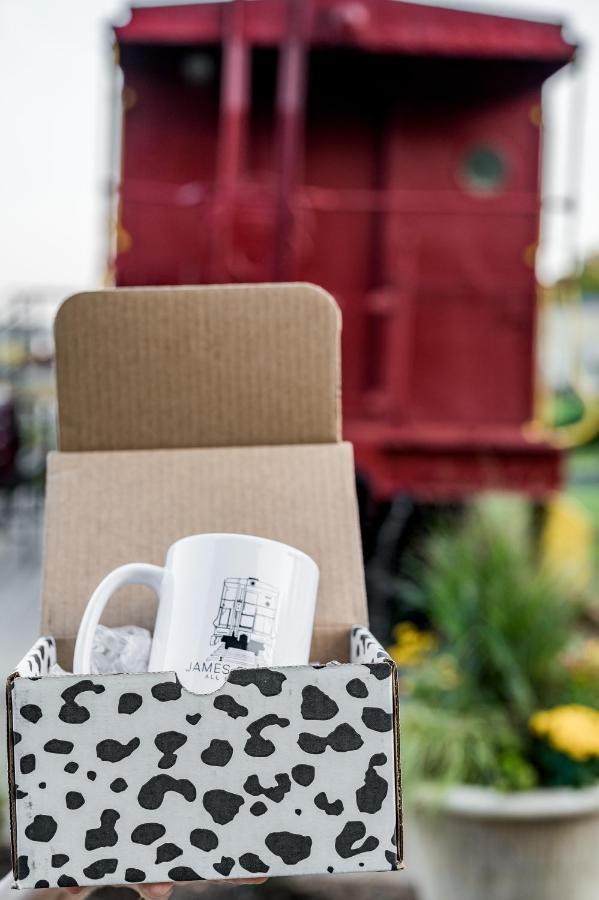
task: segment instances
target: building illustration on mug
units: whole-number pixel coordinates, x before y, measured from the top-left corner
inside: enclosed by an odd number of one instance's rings
[[[214,622],[214,630],[210,642],[215,649],[210,658],[221,658],[225,651],[228,660],[234,659],[236,665],[245,666],[269,665],[272,661],[272,651],[275,638],[279,592],[277,588],[254,577],[229,577],[224,579],[220,602]]]

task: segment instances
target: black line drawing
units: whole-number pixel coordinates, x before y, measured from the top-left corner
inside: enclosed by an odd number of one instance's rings
[[[220,602],[213,624],[214,628],[210,643],[217,648],[216,655],[220,655],[226,651],[241,651],[233,654],[240,657],[240,664],[251,665],[257,662],[268,665],[272,656],[272,649],[276,633],[276,627],[279,592],[277,588],[254,577],[229,577],[224,579]],[[246,654],[251,654],[253,659],[247,657]]]

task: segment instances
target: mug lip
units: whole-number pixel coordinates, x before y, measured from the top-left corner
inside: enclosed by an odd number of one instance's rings
[[[313,558],[303,551],[286,543],[258,535],[246,534],[231,532],[210,532],[208,533],[197,533],[180,538],[171,544],[168,550],[167,555],[171,552],[172,548],[183,543],[200,538],[233,538],[253,542],[266,543],[290,551],[306,560],[316,568],[317,573],[319,573],[319,567]]]

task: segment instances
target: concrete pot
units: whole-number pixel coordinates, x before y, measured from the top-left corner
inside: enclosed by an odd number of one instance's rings
[[[453,788],[434,801],[420,797],[406,815],[405,836],[405,858],[408,874],[417,887],[420,900],[572,900],[599,900],[599,786],[585,789],[545,789],[505,795],[488,788],[461,786]]]

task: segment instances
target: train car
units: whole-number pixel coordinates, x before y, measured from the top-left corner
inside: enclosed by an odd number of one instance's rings
[[[457,499],[482,488],[511,488],[542,496],[560,483],[560,454],[534,426],[536,290],[534,268],[540,209],[541,91],[546,78],[571,61],[575,52],[559,25],[382,0],[236,0],[226,3],[133,8],[129,22],[115,29],[119,61],[123,74],[122,173],[114,273],[117,285],[308,280],[330,289],[343,310],[343,385],[345,436],[354,442],[357,463],[376,498],[388,498],[400,492],[433,502]]]

